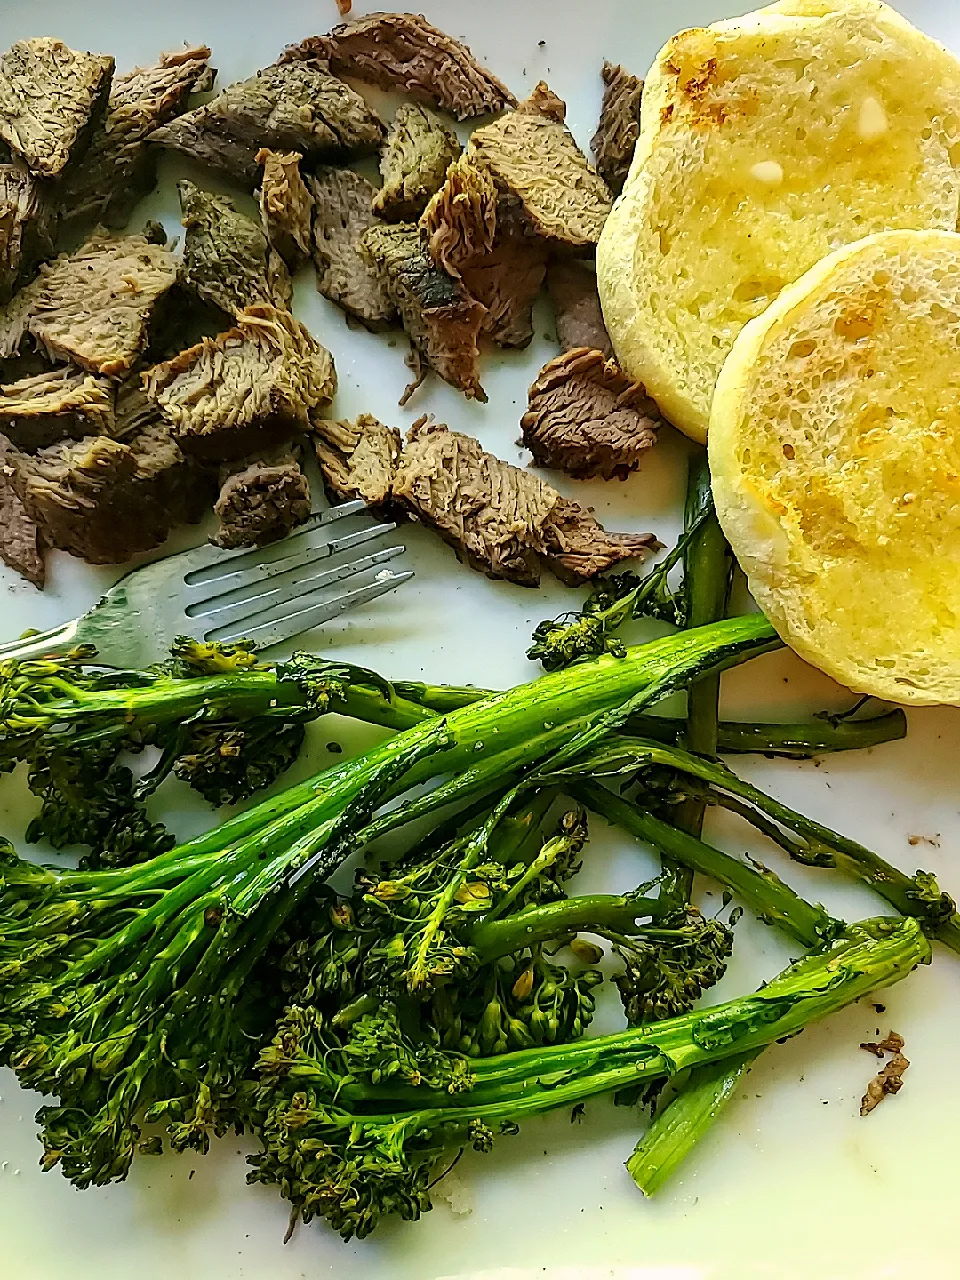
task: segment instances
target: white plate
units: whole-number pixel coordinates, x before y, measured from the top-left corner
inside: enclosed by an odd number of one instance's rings
[[[810,1280],[954,1280],[960,1267],[949,1235],[955,1219],[960,1100],[954,1077],[960,974],[954,956],[938,953],[936,963],[882,997],[888,1011],[879,1017],[865,1002],[764,1056],[743,1092],[678,1179],[654,1202],[643,1201],[622,1166],[636,1139],[633,1114],[596,1101],[576,1127],[565,1113],[529,1124],[487,1156],[465,1156],[458,1170],[459,1215],[442,1201],[421,1223],[389,1225],[371,1240],[344,1245],[320,1223],[281,1246],[287,1209],[270,1190],[244,1186],[243,1142],[223,1140],[209,1157],[142,1158],[125,1184],[79,1194],[58,1173],[41,1174],[32,1115],[38,1099],[19,1090],[10,1072],[0,1072],[0,1269],[3,1280],[284,1280],[326,1276],[344,1280],[432,1280],[436,1277],[571,1280]],[[506,685],[535,674],[522,654],[533,625],[576,598],[554,584],[538,593],[488,581],[462,567],[428,533],[406,529],[415,584],[311,644],[377,667],[389,676]],[[726,0],[422,0],[429,19],[464,39],[520,94],[542,77],[569,102],[569,122],[583,145],[590,141],[599,105],[599,67],[606,56],[642,74],[659,45],[679,28],[731,16],[747,6]],[[956,782],[960,717],[945,709],[911,713],[909,741],[815,765],[749,760],[744,769],[789,801],[872,846],[911,872],[921,864],[958,894],[960,874],[951,857],[960,845]],[[135,6],[127,0],[6,0],[0,7],[0,46],[30,35],[57,35],[75,47],[110,51],[122,69],[186,40],[210,44],[224,85],[271,61],[283,47],[337,21],[334,0],[172,0]],[[400,345],[347,329],[338,313],[316,296],[308,272],[298,287],[298,311],[336,354],[341,379],[338,413],[372,412],[402,428],[428,409],[512,461],[524,460],[515,443],[526,386],[556,347],[540,335],[530,351],[502,359],[484,375],[491,403],[469,406],[445,386],[432,386],[403,412],[395,404],[407,377]],[[687,445],[664,437],[640,474],[625,484],[557,484],[592,505],[612,528],[652,528],[669,543],[676,532]],[[724,678],[728,708],[772,714],[848,704],[841,691],[790,657],[779,654]],[[59,555],[45,595],[3,573],[0,639],[61,621],[91,604],[109,576]],[[865,1121],[857,1117],[859,1097],[877,1064],[856,1046],[891,1025],[904,1035],[911,1066],[902,1093]],[[733,994],[780,967],[789,951],[769,929],[742,923],[738,959],[719,994]],[[621,842],[600,839],[588,855],[587,886],[635,884],[649,864]],[[825,875],[789,867],[785,875],[804,892],[853,917],[877,911],[876,900]],[[954,0],[902,0],[905,16],[960,50],[960,13]],[[0,784],[0,828],[21,835],[28,811],[20,782]],[[162,191],[148,207],[177,229],[173,162],[164,162]],[[312,767],[322,766],[332,730],[326,725],[313,734]],[[196,805],[173,825],[187,835],[201,819]],[[781,858],[753,840],[749,845],[784,871]],[[736,851],[744,833],[713,831]],[[550,331],[545,311],[537,335]]]

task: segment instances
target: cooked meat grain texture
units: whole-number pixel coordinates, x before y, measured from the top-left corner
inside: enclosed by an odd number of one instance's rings
[[[467,398],[486,401],[486,395],[480,383],[478,337],[486,309],[465,291],[461,283],[435,265],[425,248],[419,227],[414,224],[372,226],[362,239],[363,249],[377,269],[386,292],[398,310],[412,345],[440,377],[464,393]]]
[[[565,106],[542,82],[516,110],[473,133],[467,154],[488,170],[499,192],[515,197],[523,209],[531,230],[558,249],[586,252],[595,246],[614,199],[608,187],[587,159],[564,124]]]
[[[118,237],[96,232],[74,254],[65,254],[40,268],[40,275],[0,310],[0,356],[8,357],[18,352],[28,333],[55,359],[68,359],[88,371],[116,377],[130,370],[146,344],[149,324],[155,305],[177,281],[178,263],[170,252],[138,235]]]
[[[431,198],[443,185],[448,168],[460,156],[461,148],[457,138],[431,110],[419,104],[402,104],[397,112],[381,156],[380,166],[383,184],[373,200],[373,210],[378,216],[390,221],[413,221],[419,218]]]
[[[558,341],[564,352],[584,347],[600,351],[608,359],[615,354],[604,323],[598,291],[596,273],[593,267],[573,259],[558,258],[550,264],[547,273],[547,290],[554,308]]]
[[[284,260],[292,273],[309,259],[311,249],[313,201],[300,172],[300,154],[293,152],[276,152],[264,149],[257,154],[257,160],[263,167],[263,175],[258,195],[262,225],[268,241]]]
[[[145,390],[172,422],[175,436],[185,450],[208,460],[227,461],[250,455],[255,450],[274,447],[290,438],[295,431],[309,429],[312,420],[329,405],[337,388],[333,358],[291,314],[270,306],[257,305],[239,313],[236,327],[214,339],[208,339],[145,374]]]
[[[116,387],[110,380],[92,375],[68,366],[62,366],[0,387],[0,433],[19,449],[28,451],[42,448],[66,437],[81,438],[88,435],[111,434],[115,421]]]
[[[377,150],[386,134],[383,122],[356,92],[314,63],[296,62],[268,67],[249,79],[230,86],[211,102],[189,112],[152,133],[151,142],[182,152],[221,171],[252,190],[261,178],[256,155],[263,148],[301,153],[309,167],[322,160],[343,160]]]
[[[19,286],[27,281],[40,261],[53,255],[57,223],[57,211],[49,184],[31,175],[24,165],[19,163],[0,164],[0,302],[7,302]]]
[[[602,70],[604,92],[601,114],[597,130],[592,141],[592,149],[598,171],[615,194],[619,194],[623,187],[630,167],[639,133],[643,81],[625,71],[621,66],[605,61]]]
[[[308,518],[311,512],[311,500],[309,484],[296,459],[291,454],[272,461],[262,459],[254,460],[225,479],[214,507],[221,525],[213,540],[218,545],[227,549],[265,545],[284,537]]]
[[[19,41],[0,56],[0,137],[37,177],[56,178],[65,170],[71,159],[81,154],[105,107],[115,65],[113,57],[73,51],[59,40],[45,37]]]
[[[315,452],[328,497],[334,502],[361,498],[373,508],[384,508],[390,505],[391,487],[402,449],[402,439],[399,431],[385,425],[370,415],[361,415],[355,422],[325,420],[314,423],[313,441]]]
[[[37,525],[28,515],[13,483],[14,472],[7,455],[13,451],[9,441],[0,435],[0,559],[41,590],[45,581],[45,569],[42,543]]]
[[[579,348],[559,356],[545,366],[529,390],[529,408],[521,419],[522,439],[538,466],[565,471],[576,478],[624,479],[638,467],[644,454],[655,444],[661,420],[657,408],[642,385],[629,379],[614,361],[605,359],[601,351]]]
[[[370,14],[334,28],[328,35],[313,37],[287,49],[280,60],[283,64],[304,60],[327,64],[335,74],[353,77],[388,90],[398,90],[419,101],[448,110],[459,119],[494,113],[515,105],[516,99],[491,72],[479,64],[466,46],[429,24],[423,16],[410,13],[380,13]]]
[[[351,170],[322,167],[306,181],[314,202],[312,246],[319,292],[371,329],[383,328],[396,318],[396,308],[377,268],[360,249],[364,235],[377,221],[371,209],[375,190],[367,180]]]
[[[231,316],[258,302],[286,307],[292,299],[292,282],[284,261],[268,241],[263,229],[236,209],[234,202],[228,197],[201,190],[185,179],[178,184],[183,222],[186,232],[183,250],[182,282],[203,301]]]
[[[150,132],[187,110],[190,94],[211,88],[216,73],[209,67],[210,51],[206,46],[196,46],[161,54],[156,64],[136,68],[114,79],[104,120],[97,125],[80,165],[73,166],[63,180],[58,197],[65,224],[100,222],[115,229],[126,225],[137,202],[151,190],[156,180],[156,152],[144,144]]]

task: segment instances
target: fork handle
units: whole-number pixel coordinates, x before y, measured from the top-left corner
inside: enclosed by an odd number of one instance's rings
[[[0,661],[39,658],[62,652],[76,644],[79,630],[79,620],[72,620],[58,627],[14,641],[0,644]]]

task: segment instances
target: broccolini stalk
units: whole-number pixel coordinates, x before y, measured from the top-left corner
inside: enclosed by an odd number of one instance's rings
[[[60,1096],[60,1105],[42,1112],[47,1165],[59,1164],[79,1187],[124,1177],[129,1168],[144,1120],[166,1119],[173,1144],[203,1147],[209,1135],[236,1121],[234,1085],[248,1062],[255,966],[311,887],[340,864],[379,805],[419,783],[467,768],[472,761],[526,747],[530,769],[561,742],[591,745],[629,708],[717,665],[732,665],[778,643],[767,621],[757,614],[635,648],[622,659],[605,657],[422,723],[356,758],[337,765],[202,836],[138,866],[107,872],[66,872],[25,863],[7,850],[0,887],[0,1052],[26,1085]]]
[[[527,1117],[704,1063],[728,1059],[792,1034],[876,989],[897,982],[930,957],[929,944],[915,921],[882,919],[853,925],[828,948],[791,966],[760,992],[716,1007],[612,1035],[469,1061],[450,1054],[446,1069],[432,1057],[424,1070],[384,1079],[378,1063],[409,1061],[411,1046],[396,1043],[396,1026],[376,1038],[376,1023],[365,1025],[365,1042],[375,1035],[378,1053],[341,1054],[315,1023],[298,1048],[296,1027],[304,1011],[288,1010],[274,1045],[261,1060],[262,1080],[245,1098],[245,1106],[262,1145],[249,1179],[279,1185],[304,1220],[322,1214],[344,1238],[368,1235],[387,1214],[414,1220],[431,1207],[429,1193],[435,1165],[446,1149],[467,1144],[489,1151],[496,1130],[511,1132]]]

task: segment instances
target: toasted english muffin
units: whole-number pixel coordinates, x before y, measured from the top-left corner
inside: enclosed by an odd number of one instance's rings
[[[905,703],[960,703],[960,234],[896,231],[872,236],[836,251],[787,288],[764,314],[750,322],[738,336],[717,383],[709,429],[709,456],[718,516],[757,601],[785,641],[807,660],[855,691]]]
[[[663,47],[645,84],[640,135],[627,184],[605,227],[598,249],[598,277],[606,324],[622,366],[645,385],[667,418],[695,439],[705,439],[716,378],[741,328],[770,304],[783,288],[839,246],[885,229],[956,229],[960,207],[960,61],[885,5],[869,0],[785,0],[736,20],[682,32]]]

